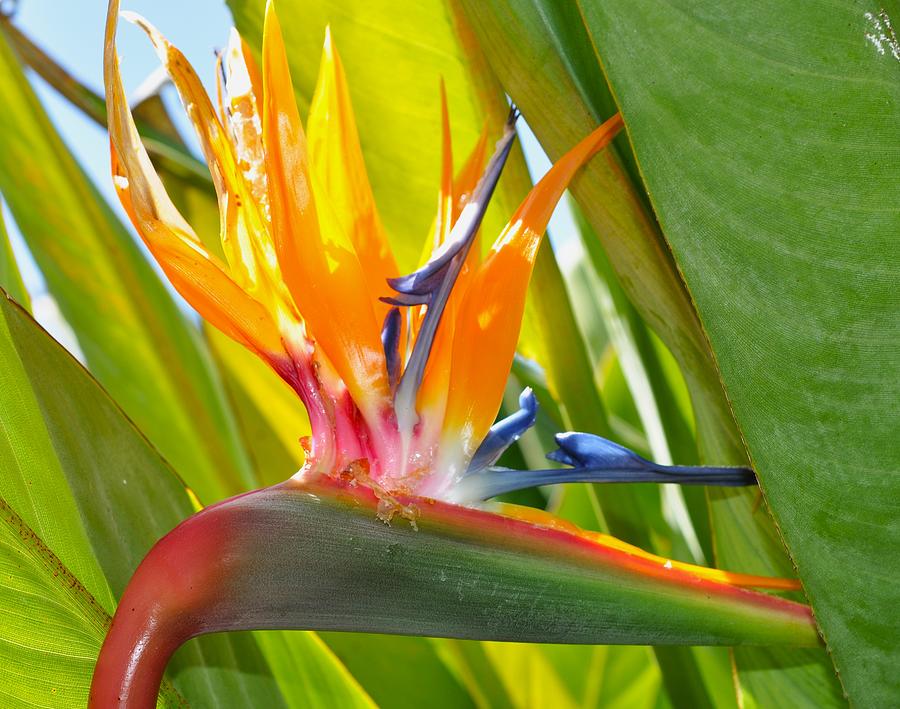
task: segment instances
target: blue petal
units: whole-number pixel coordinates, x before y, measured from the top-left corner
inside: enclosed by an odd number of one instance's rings
[[[399,293],[394,296],[383,296],[379,298],[380,301],[392,305],[406,307],[427,304],[429,299],[428,295],[419,295],[413,294]]]
[[[542,485],[573,482],[616,483],[642,482],[718,486],[743,486],[756,484],[756,477],[751,469],[736,467],[667,466],[654,463],[643,458],[632,451],[601,437],[586,433],[570,432],[556,435],[556,439],[559,449],[548,455],[549,459],[573,466],[568,468],[539,470],[516,470],[488,467],[465,476],[452,491],[453,500],[459,502],[482,500],[511,491]]]
[[[381,334],[381,339],[384,351],[388,376],[391,387],[395,387],[399,378],[401,361],[399,351],[399,343],[401,331],[402,317],[398,307],[391,308],[385,317]]]
[[[447,240],[432,256],[426,264],[410,274],[387,279],[388,285],[399,293],[426,296],[434,295],[446,279],[455,257],[463,251],[467,252],[477,231],[510,151],[515,136],[514,125],[519,113],[513,106],[508,119],[505,131],[486,167],[484,172],[458,220],[453,226]]]
[[[389,284],[402,295],[392,302],[399,304],[428,304],[409,360],[395,394],[395,409],[409,409],[413,407],[438,326],[450,294],[464,263],[510,151],[515,137],[515,122],[518,112],[512,109],[505,131],[479,182],[451,231],[446,242],[429,262],[412,274],[389,280]]]
[[[444,279],[453,259],[464,247],[468,248],[477,231],[477,227],[472,230],[452,230],[446,242],[430,259],[424,266],[410,274],[386,279],[388,285],[399,293],[415,295],[430,295],[437,290]],[[472,221],[467,221],[465,226],[471,226]]]
[[[494,464],[508,447],[518,440],[523,433],[535,423],[538,405],[535,395],[530,388],[525,388],[519,396],[519,409],[515,412],[494,424],[472,458],[467,471],[467,475],[476,472]]]
[[[566,432],[554,436],[559,449],[547,455],[548,459],[568,465],[580,467],[592,467],[615,468],[622,470],[658,469],[662,467],[643,458],[629,449],[597,435],[577,432]]]

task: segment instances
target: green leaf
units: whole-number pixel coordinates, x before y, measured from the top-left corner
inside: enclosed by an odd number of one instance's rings
[[[624,115],[653,203],[712,343],[734,412],[772,511],[793,558],[842,681],[852,701],[863,706],[888,706],[897,696],[896,639],[900,633],[891,569],[899,539],[892,503],[900,492],[891,471],[899,465],[895,428],[900,362],[894,343],[900,334],[895,282],[900,193],[895,167],[900,159],[900,68],[891,39],[900,8],[893,2],[881,7],[852,1],[798,5],[770,2],[725,7],[718,3],[584,3],[585,16]]]
[[[192,512],[192,503],[182,483],[97,384],[48,336],[25,313],[4,298],[0,303],[0,429],[4,434],[0,441],[0,494],[97,602],[102,611],[110,612],[136,566],[156,540]],[[262,638],[262,646],[272,645],[283,655],[280,668],[267,664],[251,635],[215,636],[188,643],[170,669],[175,686],[201,706],[211,701],[223,706],[233,705],[238,696],[274,706],[303,706],[319,702],[366,706],[367,699],[340,664],[315,638],[298,633],[283,638]],[[104,634],[95,631],[89,657],[91,668]],[[30,632],[39,638],[48,634],[45,626],[30,624]],[[59,663],[60,678],[76,672],[66,663]],[[27,678],[18,677],[16,691],[27,692]],[[325,680],[300,683],[301,672]],[[3,603],[19,602],[0,587]],[[0,624],[0,641],[10,642],[5,626]],[[81,677],[85,688],[90,677]]]
[[[505,686],[514,707],[533,707],[552,706],[561,709],[573,709],[579,706],[576,698],[549,659],[554,647],[541,648],[542,652],[534,652],[535,646],[521,643],[484,643],[485,652],[494,659],[494,664]],[[572,667],[579,680],[591,666],[591,657],[597,650],[590,646],[569,646],[573,649]]]
[[[114,600],[101,567],[90,551],[90,543],[81,521],[75,500],[69,489],[64,471],[52,443],[23,360],[17,349],[7,314],[19,312],[4,293],[0,292],[3,316],[0,320],[0,402],[0,425],[3,434],[0,440],[0,457],[3,473],[0,477],[0,495],[24,522],[55,554],[63,565],[83,583],[88,593],[95,597],[106,611],[112,610]]]
[[[461,0],[461,6],[503,87],[522,111],[551,160],[557,159],[616,110],[602,83],[592,76],[580,83],[569,74],[569,68],[583,65],[590,54],[590,44],[582,27],[568,28],[581,19],[574,3],[541,2],[537,0]],[[589,163],[571,187],[602,243],[629,297],[668,344],[688,375],[699,378],[705,386],[720,389],[710,362],[708,349],[693,308],[672,265],[665,244],[639,190],[632,183],[621,135],[614,146]],[[596,97],[597,106],[586,102],[582,90],[590,97]]]
[[[300,439],[311,434],[309,421],[305,408],[296,393],[261,360],[248,350],[208,325],[205,331],[230,396],[246,447],[253,460],[259,485],[269,485],[280,482],[294,474],[303,463],[304,457]]]
[[[589,115],[600,121],[615,109],[601,73],[581,14],[574,5],[521,1],[513,14],[496,4],[478,3],[467,8],[498,72],[546,147],[558,146],[560,132],[575,130]],[[653,262],[651,247],[649,258],[632,258],[634,245],[652,246],[653,240],[639,230],[624,238],[620,227],[611,229],[602,206],[605,200],[615,203],[616,187],[603,196],[590,190],[603,187],[605,177],[588,174],[575,190],[627,294],[652,326],[656,327],[681,364],[695,409],[701,458],[710,463],[743,465],[748,462],[700,328],[686,295],[667,255]],[[752,492],[713,492],[711,511],[716,534],[704,530],[706,502],[695,493],[684,496],[701,539],[716,536],[716,562],[724,568],[776,575],[792,575],[790,564],[780,544],[771,542],[777,535],[764,507],[754,503]],[[797,653],[789,659],[790,651],[780,659],[792,670],[790,679],[772,669],[767,679],[771,687],[784,680],[783,693],[792,695],[797,676],[808,670],[809,677],[799,683],[807,687],[817,683],[821,690],[812,701],[828,703],[839,697],[833,681],[819,682],[828,663],[823,653]],[[628,144],[617,143],[625,174],[637,182],[640,178]],[[679,435],[668,419],[667,442],[682,455],[691,453],[678,447]],[[651,288],[657,270],[667,271],[669,280],[662,279],[662,301]],[[608,272],[592,242],[585,241],[601,273]],[[759,667],[772,661],[751,661],[750,680],[760,677]],[[643,347],[641,361],[650,372],[651,354]],[[680,693],[685,689],[675,676],[668,684]],[[525,71],[529,62],[538,62],[542,71]],[[757,650],[748,650],[737,655],[741,661]],[[548,111],[549,106],[566,106],[566,110]],[[710,686],[719,687],[724,681],[718,677]],[[552,101],[536,100],[541,96],[554,96]],[[708,540],[704,545],[707,555],[712,551]],[[614,284],[616,279],[606,278],[606,284]],[[648,204],[645,195],[637,203]]]
[[[249,462],[239,443],[236,427],[208,353],[129,235],[68,152],[31,89],[7,43],[0,32],[0,95],[5,109],[0,114],[0,188],[66,320],[71,324],[93,373],[203,499],[213,500],[248,487],[252,481]]]
[[[85,706],[92,666],[105,634],[115,602],[101,566],[94,557],[74,499],[45,423],[18,345],[13,316],[30,322],[26,314],[8,301],[5,293],[0,293],[0,468],[5,472],[0,477],[0,564],[3,580],[0,589],[0,655],[4,667],[19,668],[17,672],[5,672],[0,680],[0,694],[18,702],[60,706]]]
[[[20,516],[0,496],[0,574],[4,580],[0,595],[0,610],[3,620],[0,630],[0,659],[8,670],[0,680],[0,693],[8,704],[63,707],[85,706],[94,661],[111,619],[101,605]],[[183,706],[183,701],[168,683],[164,683],[158,702],[160,706]],[[35,632],[35,618],[40,618],[40,632]]]
[[[378,636],[361,633],[322,633],[321,637],[367,691],[377,705],[386,709],[412,709],[425,706],[454,708],[475,707],[474,703],[466,686],[452,673],[438,654],[438,641],[418,637]]]
[[[471,694],[477,706],[483,709],[510,709],[514,706],[507,690],[486,651],[486,643],[471,641],[448,639],[432,639],[447,664],[454,669]]]
[[[0,215],[0,286],[25,308],[30,309],[30,299],[21,277],[1,212]]]

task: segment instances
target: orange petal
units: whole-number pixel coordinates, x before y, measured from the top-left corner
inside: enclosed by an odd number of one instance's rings
[[[476,236],[447,304],[446,313],[438,329],[417,399],[417,411],[428,412],[426,419],[440,427],[449,386],[454,325],[460,304],[481,259],[480,230]],[[487,155],[488,132],[486,124],[480,137],[463,166],[452,181],[451,189],[452,201],[449,232],[479,181],[483,172]],[[441,219],[441,211],[447,191],[448,180],[447,171],[452,169],[449,122],[444,89],[442,82],[443,134],[444,156],[439,216],[436,222],[436,233]],[[418,308],[413,310],[420,322],[425,308]],[[417,333],[418,327],[413,330],[413,337]],[[435,249],[440,245],[435,239]],[[447,238],[443,236],[440,243]]]
[[[442,426],[450,384],[455,324],[462,302],[481,261],[480,228],[473,237],[472,245],[447,301],[444,316],[441,320],[436,333],[416,401],[416,411],[423,414],[421,434],[427,441],[438,435]],[[486,126],[479,140],[467,159],[463,168],[452,182],[452,219],[454,225],[472,193],[480,182],[484,171],[487,143]],[[449,140],[449,122],[445,121],[445,137]],[[445,174],[444,191],[447,183]]]
[[[570,522],[543,510],[506,503],[498,503],[500,514],[549,528],[562,530],[579,536],[602,546],[619,550],[658,564],[664,568],[673,568],[688,572],[700,578],[729,584],[740,587],[761,588],[789,591],[801,589],[799,581],[795,579],[752,575],[716,569],[678,561],[656,555],[607,534],[585,530]]]
[[[311,334],[341,377],[369,423],[373,425],[390,404],[390,390],[380,336],[380,328],[366,284],[366,277],[354,247],[326,199],[317,202],[313,193],[314,185],[308,167],[306,142],[295,100],[280,27],[271,2],[267,5],[263,44],[263,130],[272,224],[278,258],[284,278]],[[316,184],[315,189],[320,195],[322,187]]]
[[[262,211],[266,212],[268,203],[265,164],[265,154],[262,142],[261,118],[259,108],[261,97],[261,83],[257,85],[258,78],[254,78],[258,71],[242,39],[236,30],[232,28],[226,50],[220,55],[224,72],[227,107],[223,112],[240,170],[254,199]]]
[[[378,320],[383,319],[390,307],[377,299],[390,293],[385,280],[398,274],[396,264],[376,208],[359,141],[355,120],[342,62],[327,28],[317,83],[310,109],[307,126],[310,169],[318,183],[322,185],[341,226],[349,236],[363,269],[367,286]]]
[[[453,184],[454,205],[453,210],[453,221],[455,222],[466,203],[469,196],[474,190],[482,174],[487,156],[488,134],[488,127],[486,123],[478,141],[463,166],[457,174]]]
[[[497,240],[470,285],[460,309],[454,333],[451,381],[444,428],[448,446],[453,447],[456,438],[464,457],[471,456],[495,420],[514,355],[524,309],[525,295],[540,242],[554,208],[576,172],[587,160],[611,141],[623,124],[618,114],[597,129],[560,159],[531,191]]]
[[[180,95],[197,135],[211,172],[217,193],[222,221],[221,236],[224,251],[233,275],[241,286],[273,312],[280,310],[290,311],[289,297],[283,286],[264,208],[260,201],[265,193],[264,179],[252,187],[245,179],[233,146],[198,76],[181,52],[170,43],[145,19],[133,13],[122,13],[146,32]],[[256,116],[255,102],[239,105],[247,114],[242,124],[246,130],[236,132],[240,139],[237,143],[245,150],[246,171],[261,171],[263,160],[258,125],[254,127],[253,120]]]
[[[280,355],[284,353],[278,330],[265,308],[245,293],[225,272],[220,263],[204,249],[190,227],[171,202],[141,142],[126,100],[120,74],[115,42],[119,0],[110,0],[105,39],[104,72],[111,145],[113,179],[120,199],[139,233],[175,287],[202,316],[230,336],[261,354]]]
[[[454,202],[453,183],[453,167],[452,144],[448,103],[444,81],[441,79],[440,86],[442,130],[442,163],[437,215],[435,226],[435,249],[445,242],[450,233],[454,222],[453,213]]]
[[[460,287],[457,283],[448,301],[445,313],[437,330],[421,386],[417,395],[416,409],[420,412],[428,412],[424,420],[425,424],[435,427],[434,431],[425,432],[426,437],[436,433],[442,419],[450,373],[450,359],[452,352],[453,323],[459,298],[455,297]],[[442,160],[437,212],[433,229],[433,246],[430,250],[427,244],[423,261],[427,261],[429,251],[437,250],[447,240],[456,217],[455,210],[452,146],[449,112],[445,84],[442,78],[440,84],[442,140]],[[424,306],[413,309],[413,338],[417,335],[425,310]],[[476,243],[471,251],[480,249]],[[461,272],[459,279],[464,278]]]
[[[263,81],[261,72],[248,44],[240,37],[241,50],[244,65],[247,71],[255,100],[258,104],[262,100],[263,92]],[[235,29],[234,34],[240,36]]]

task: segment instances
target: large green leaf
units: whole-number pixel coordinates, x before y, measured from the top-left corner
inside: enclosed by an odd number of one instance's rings
[[[0,573],[4,579],[0,600],[0,657],[6,670],[0,681],[0,694],[7,706],[35,706],[76,707],[85,705],[94,660],[110,623],[110,617],[96,599],[13,509],[0,496]],[[163,706],[180,706],[182,701],[169,684],[165,682],[158,701]],[[36,633],[35,618],[40,618],[40,627]]]
[[[0,214],[0,287],[7,291],[14,299],[26,308],[30,307],[30,299],[24,284],[14,256],[1,212]]]
[[[861,706],[886,706],[896,701],[898,619],[892,569],[899,537],[893,502],[898,498],[896,424],[900,362],[896,346],[900,330],[896,292],[900,191],[900,62],[892,22],[900,13],[896,1],[881,7],[848,0],[840,3],[761,3],[726,7],[718,3],[585,3],[582,9],[624,116],[653,203],[713,345],[734,412],[770,505],[794,560],[847,693]]]
[[[560,136],[578,129],[583,123],[604,118],[615,110],[580,11],[572,5],[520,0],[511,11],[506,3],[466,4],[494,66],[548,150],[561,152]],[[678,318],[693,309],[671,264],[627,257],[635,243],[652,244],[651,234],[609,226],[604,204],[616,201],[617,186],[606,194],[598,193],[609,178],[589,173],[575,189],[625,291],[669,345],[683,368],[694,404],[701,457],[711,463],[747,464],[747,459],[711,360],[706,356],[696,357],[705,339],[694,316]],[[705,502],[695,494],[686,496],[700,534],[716,538],[716,562],[726,568],[788,577],[793,571],[764,507],[751,491],[712,492],[715,502],[710,508],[715,534],[703,532]],[[749,650],[737,654],[738,668],[747,659],[748,673],[741,672],[745,702],[753,699],[744,679],[779,695],[793,696],[817,686],[819,692],[808,696],[809,703],[823,705],[840,701],[840,692],[829,670],[830,663],[822,652],[787,652],[774,661],[765,651]],[[616,145],[626,173],[634,180],[640,180],[628,143]],[[588,249],[613,296],[616,288],[601,255],[588,240]],[[667,444],[681,456],[691,454],[679,445],[680,436],[669,417],[666,428]],[[666,270],[670,279],[663,292],[644,287],[658,269]],[[657,404],[664,403],[664,388],[654,386]],[[641,358],[644,368],[653,371],[645,346]],[[541,71],[527,72],[528,63],[540,64]],[[780,673],[781,665],[789,669],[789,674]],[[763,667],[769,668],[761,681]],[[549,108],[565,106],[565,111]],[[627,305],[617,308],[623,314]]]
[[[50,437],[21,355],[9,315],[28,318],[0,294],[0,467],[0,564],[3,569],[0,593],[0,651],[4,666],[18,671],[2,673],[0,692],[9,702],[62,706],[84,706],[92,669],[115,602],[102,569],[94,556],[74,499]]]
[[[412,709],[425,706],[448,709],[474,707],[475,703],[466,686],[437,655],[439,643],[426,638],[391,636],[372,636],[360,633],[321,633],[323,639],[372,697],[379,707],[386,709]]]
[[[305,408],[296,393],[261,360],[245,348],[210,326],[205,329],[214,356],[220,367],[248,452],[254,461],[259,485],[269,485],[282,481],[298,470],[304,459],[301,437],[310,435],[310,424]]]
[[[45,545],[15,551],[25,558],[45,558],[44,551],[51,552],[97,602],[97,612],[104,615],[114,609],[115,602],[138,563],[158,538],[193,511],[184,485],[96,383],[22,311],[3,298],[0,336],[0,429],[4,434],[0,442],[0,495]],[[259,702],[274,706],[302,706],[317,702],[365,706],[369,701],[329,651],[312,635],[298,633],[266,635],[258,643],[280,654],[280,666],[266,663],[255,640],[247,635],[210,637],[186,646],[170,669],[175,686],[201,706],[211,701],[224,707]],[[95,630],[99,620],[70,611],[58,623],[84,635],[78,656],[53,664],[61,679],[78,674],[84,692],[104,631]],[[4,608],[10,604],[21,615],[30,611],[20,595],[0,587]],[[39,648],[48,628],[31,622],[27,640]],[[39,574],[18,561],[15,589]],[[28,697],[28,678],[10,675],[8,687]],[[1,647],[19,637],[17,627],[0,625]],[[63,594],[65,608],[88,603],[83,597]],[[44,579],[48,599],[62,594]],[[58,706],[79,706],[85,702],[74,699]],[[77,630],[86,623],[91,632]]]
[[[129,235],[68,152],[28,84],[15,57],[0,32],[0,95],[5,109],[0,114],[0,188],[66,320],[72,325],[91,370],[202,498],[210,501],[247,487],[252,480],[249,462],[239,443],[236,427],[208,353]]]

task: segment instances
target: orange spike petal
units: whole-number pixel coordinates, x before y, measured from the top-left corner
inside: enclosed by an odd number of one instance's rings
[[[249,55],[244,42],[236,30],[232,28],[226,50],[220,54],[224,74],[227,109],[223,112],[239,167],[250,191],[263,212],[267,213],[268,205],[264,150],[262,143],[261,119],[259,109],[261,97],[261,84],[258,91],[254,74],[259,70],[247,63]]]
[[[489,136],[486,124],[479,139],[460,170],[452,180],[452,185],[448,191],[447,185],[451,182],[447,179],[446,170],[452,169],[452,143],[450,137],[449,116],[444,105],[442,133],[443,154],[442,161],[441,186],[439,189],[438,212],[433,229],[433,238],[425,243],[419,263],[425,263],[447,237],[440,234],[442,218],[447,195],[451,195],[450,218],[446,230],[448,234],[478,183],[484,170]],[[474,254],[476,263],[481,261],[480,230],[475,239],[470,254]]]
[[[417,411],[428,412],[426,419],[437,426],[441,424],[449,388],[454,325],[459,307],[481,260],[480,229],[475,238],[447,304],[446,314],[438,328],[417,400]],[[482,175],[487,155],[488,133],[486,124],[478,141],[461,169],[453,180],[452,187],[453,204],[452,208],[451,225],[455,222]],[[449,140],[449,122],[445,121],[445,141]],[[415,311],[421,321],[424,308]],[[445,149],[445,158],[448,153]]]
[[[673,560],[653,554],[607,534],[585,530],[570,522],[543,510],[506,503],[497,504],[500,514],[549,528],[562,530],[579,536],[604,547],[616,549],[655,563],[664,568],[681,570],[692,574],[700,578],[748,588],[762,588],[787,591],[800,590],[801,586],[797,579],[762,576],[726,571]]]
[[[478,141],[463,166],[458,173],[453,183],[453,194],[454,198],[453,217],[454,223],[465,204],[468,197],[475,188],[484,169],[485,161],[487,157],[488,135],[488,127],[486,123]]]
[[[416,410],[423,414],[431,425],[440,426],[444,415],[447,398],[451,384],[452,360],[454,352],[453,345],[458,314],[481,260],[480,247],[476,236],[448,299],[445,311],[437,330],[417,397]]]
[[[429,436],[436,433],[442,419],[450,375],[450,362],[452,354],[453,323],[460,299],[458,295],[464,291],[463,280],[474,251],[479,250],[477,243],[467,257],[466,265],[461,273],[448,300],[444,316],[439,324],[420,388],[417,397],[416,410],[425,414],[424,425],[434,427],[434,431],[425,431],[424,435]],[[445,84],[442,78],[440,83],[442,139],[442,162],[437,214],[434,226],[433,249],[437,249],[446,242],[455,221],[455,199],[451,132],[449,112]],[[419,308],[420,316],[425,308]]]
[[[224,252],[237,282],[274,312],[288,298],[281,285],[281,278],[268,225],[257,198],[265,187],[257,186],[256,195],[244,178],[232,145],[196,73],[181,52],[170,43],[145,19],[132,13],[122,13],[146,32],[178,91],[194,127],[211,172],[217,193],[222,220],[221,235]],[[261,146],[257,146],[255,159],[261,164]],[[255,112],[255,106],[244,106],[248,111]],[[287,311],[290,306],[281,306]]]
[[[442,151],[441,179],[440,184],[437,216],[435,226],[435,249],[443,244],[449,235],[453,225],[453,209],[454,203],[452,142],[448,104],[445,85],[442,78],[440,84],[441,107]]]
[[[365,275],[353,246],[325,199],[318,205],[313,194],[313,184],[308,167],[306,141],[297,110],[279,23],[271,2],[267,6],[263,43],[263,130],[272,224],[278,258],[285,281],[312,335],[347,386],[348,390],[370,424],[390,405],[390,390],[380,336],[380,328],[365,283]],[[321,186],[316,185],[316,192],[321,194]]]
[[[457,203],[455,186],[459,176],[454,180],[453,171],[452,140],[449,111],[444,80],[441,79],[440,86],[441,108],[441,125],[442,133],[441,138],[442,156],[436,215],[432,230],[432,238],[424,243],[420,259],[421,263],[427,262],[429,258],[447,239],[460,210],[455,209]],[[475,177],[476,185],[480,174]]]
[[[464,457],[472,455],[495,419],[514,355],[524,309],[525,297],[538,247],[555,206],[578,169],[593,155],[609,143],[623,125],[618,114],[597,129],[560,159],[531,191],[497,240],[469,287],[457,319],[453,345],[452,381],[450,388],[444,431],[452,448],[452,438],[459,436]]]
[[[126,100],[119,69],[115,40],[119,0],[110,0],[106,31],[104,59],[104,78],[109,119],[113,178],[119,197],[137,230],[175,287],[200,314],[228,335],[261,354],[280,356],[284,353],[279,333],[265,309],[250,297],[227,275],[222,267],[200,244],[190,227],[171,202],[141,142]]]
[[[244,65],[247,71],[250,82],[253,95],[258,104],[262,99],[263,93],[263,83],[261,71],[249,46],[245,40],[234,30],[235,35],[240,38],[241,52]]]
[[[383,319],[389,307],[377,299],[389,293],[385,279],[398,275],[396,264],[376,208],[359,141],[356,124],[342,62],[327,28],[317,83],[310,109],[307,126],[310,169],[318,183],[322,185],[341,226],[353,244],[360,263],[364,269],[366,282],[379,321]]]

